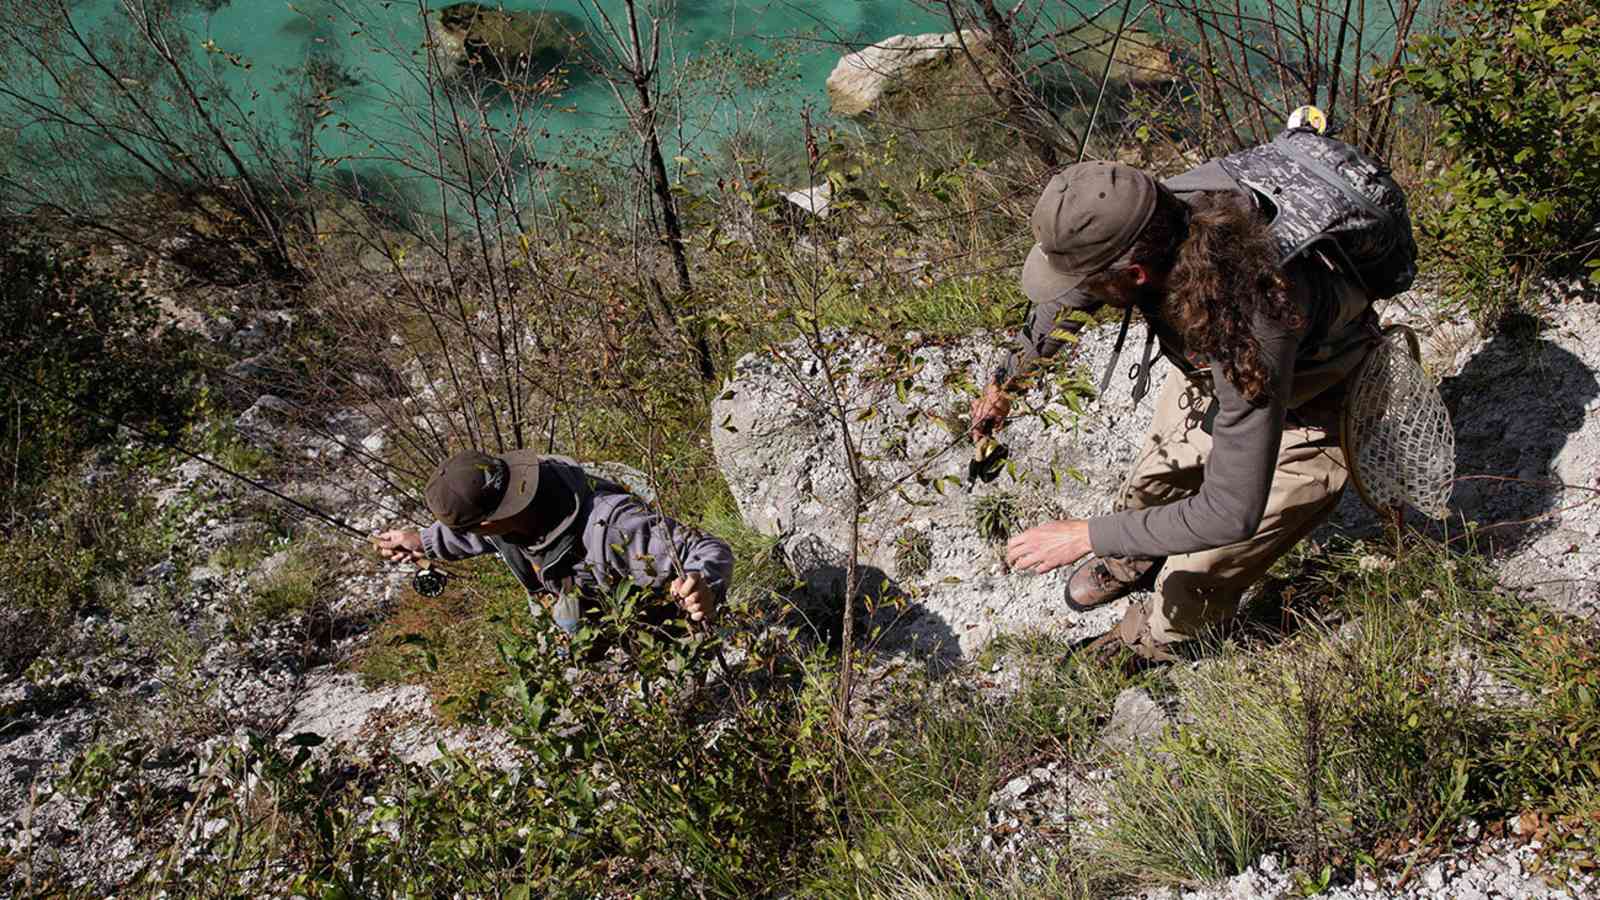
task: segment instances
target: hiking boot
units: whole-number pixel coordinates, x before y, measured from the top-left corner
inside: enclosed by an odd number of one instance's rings
[[[1143,570],[1130,579],[1116,571],[1106,559],[1091,556],[1070,574],[1064,590],[1064,601],[1074,611],[1085,612],[1127,596],[1134,592],[1152,590],[1158,568],[1154,560],[1116,560],[1117,569]]]

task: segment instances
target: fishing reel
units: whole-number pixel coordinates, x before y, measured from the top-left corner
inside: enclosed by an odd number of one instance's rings
[[[412,577],[412,588],[418,594],[427,598],[435,598],[441,596],[450,581],[450,575],[447,571],[434,567],[426,561],[420,563],[417,570]]]
[[[441,596],[446,589],[451,577],[451,573],[434,565],[433,561],[428,559],[418,552],[413,552],[411,558],[417,567],[411,578],[412,589],[419,595],[426,598],[435,598]],[[376,540],[373,545],[380,553],[386,552]],[[390,556],[395,561],[402,561],[399,556]]]

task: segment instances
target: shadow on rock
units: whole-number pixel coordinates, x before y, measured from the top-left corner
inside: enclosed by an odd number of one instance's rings
[[[1600,452],[1600,447],[1585,447],[1582,442],[1593,437],[1581,433],[1600,390],[1595,368],[1544,335],[1541,320],[1520,312],[1505,319],[1496,334],[1455,376],[1445,379],[1440,387],[1455,426],[1457,483],[1450,503],[1454,519],[1479,523],[1480,548],[1494,557],[1505,557],[1570,524],[1562,513],[1576,503],[1592,503],[1598,495],[1576,496],[1567,485],[1592,488],[1597,470],[1583,462]]]
[[[878,566],[860,564],[854,630],[856,645],[880,652],[913,654],[935,673],[945,673],[962,660],[961,644],[945,618],[916,602],[915,591],[899,584]],[[842,648],[842,615],[848,575],[847,565],[831,547],[812,535],[791,542],[784,551],[785,563],[801,582],[788,598],[801,627],[836,653]]]

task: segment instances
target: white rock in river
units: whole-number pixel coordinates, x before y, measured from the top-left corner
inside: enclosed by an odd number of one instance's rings
[[[870,112],[883,97],[904,89],[918,78],[951,64],[964,64],[963,44],[975,54],[987,55],[990,51],[991,39],[988,33],[980,30],[965,30],[960,33],[897,35],[842,57],[827,79],[826,87],[832,111],[837,115],[852,117]]]

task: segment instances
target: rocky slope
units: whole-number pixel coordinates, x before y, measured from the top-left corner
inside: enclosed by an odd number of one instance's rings
[[[329,602],[281,620],[238,629],[239,611],[285,560],[245,489],[195,462],[151,475],[142,490],[156,497],[178,552],[148,568],[129,592],[126,609],[93,611],[73,625],[72,645],[90,648],[69,664],[37,667],[0,687],[0,850],[38,871],[69,872],[84,887],[115,882],[143,865],[152,836],[127,815],[147,797],[192,795],[221,751],[256,736],[317,732],[356,754],[375,748],[404,760],[426,761],[440,742],[514,764],[498,735],[443,729],[418,687],[366,687],[345,670],[349,658],[405,590],[406,573],[378,566],[346,539],[326,562]],[[901,643],[952,661],[1001,632],[1040,628],[1070,637],[1096,634],[1120,613],[1114,608],[1077,621],[1060,613],[1060,578],[1010,574],[980,525],[1008,515],[1014,528],[1051,515],[1104,512],[1150,414],[1151,402],[1133,405],[1121,374],[1106,398],[1073,408],[1070,376],[1029,396],[1006,433],[1013,465],[993,483],[964,484],[968,448],[929,414],[961,413],[968,402],[951,383],[979,379],[1004,352],[999,336],[920,350],[921,366],[905,390],[853,380],[848,390],[855,412],[876,411],[855,426],[875,484],[862,531],[864,558],[907,605],[885,613]],[[1460,475],[1516,476],[1521,481],[1462,481],[1451,503],[1460,516],[1477,522],[1506,581],[1578,615],[1593,616],[1600,605],[1600,403],[1600,307],[1591,298],[1556,296],[1542,308],[1543,328],[1522,322],[1487,343],[1463,322],[1416,316],[1456,420]],[[715,450],[746,521],[781,538],[786,556],[819,596],[836,591],[846,542],[847,479],[835,431],[806,393],[820,373],[755,356],[742,360],[713,417]],[[396,514],[380,485],[361,480],[344,447],[378,448],[383,436],[355,410],[338,413],[326,423],[337,443],[295,432],[278,399],[257,398],[239,418],[240,430],[266,449],[315,451],[327,467],[324,480],[279,484],[364,529],[389,525]],[[961,838],[977,852],[1007,866],[1065,836],[1061,822],[1092,819],[1097,790],[1092,777],[1065,767],[1041,766],[997,787],[984,831]],[[1487,842],[1465,847],[1405,882],[1341,887],[1342,896],[1561,896],[1528,870],[1529,844]],[[1215,891],[1167,893],[1195,898],[1285,895],[1296,887],[1285,868],[1267,859]],[[1172,714],[1136,694],[1120,699],[1102,740],[1136,743]],[[108,748],[103,796],[61,793],[70,766],[95,746]],[[244,354],[286,321],[196,322]],[[1073,361],[1097,377],[1109,353],[1110,333],[1088,334]],[[1373,530],[1376,520],[1350,498],[1329,530]],[[265,547],[256,557],[232,559],[223,551],[247,543]],[[952,674],[979,684],[995,680],[958,666]],[[154,645],[142,628],[172,632]],[[853,352],[864,360],[873,348],[859,342]]]

